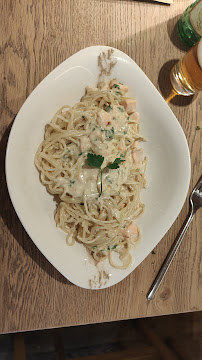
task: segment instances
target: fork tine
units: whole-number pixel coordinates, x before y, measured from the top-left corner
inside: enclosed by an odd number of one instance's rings
[[[195,190],[200,190],[201,192],[200,188],[202,187],[202,176],[201,176],[198,181],[194,189]]]
[[[200,193],[201,191],[202,193],[202,184],[201,184],[198,189]]]

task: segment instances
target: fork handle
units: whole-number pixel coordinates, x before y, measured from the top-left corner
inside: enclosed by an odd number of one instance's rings
[[[171,247],[170,251],[168,253],[167,257],[166,257],[164,262],[161,267],[159,272],[156,277],[151,287],[147,296],[147,300],[152,300],[156,293],[158,289],[168,270],[171,263],[174,258],[179,247],[190,224],[193,218],[195,211],[194,213],[193,208],[187,220],[181,230],[178,236]]]

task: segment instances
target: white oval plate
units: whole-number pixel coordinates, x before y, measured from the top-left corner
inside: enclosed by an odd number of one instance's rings
[[[118,270],[111,267],[106,260],[96,267],[84,247],[76,243],[72,248],[66,245],[64,233],[56,227],[53,214],[55,209],[55,204],[53,198],[40,183],[38,173],[34,165],[34,156],[38,146],[43,138],[45,125],[49,122],[57,110],[64,105],[73,105],[78,102],[84,93],[86,85],[95,86],[98,80],[99,70],[97,64],[99,54],[111,48],[103,46],[93,46],[84,49],[70,57],[55,69],[38,85],[25,102],[14,121],[9,138],[6,157],[6,175],[9,193],[13,204],[21,222],[29,235],[38,248],[56,269],[75,285],[85,288],[101,289],[114,285],[131,273],[147,256],[167,232],[180,212],[186,198],[190,180],[190,158],[188,146],[184,133],[178,121],[162,97],[144,73],[130,57],[115,48],[113,55],[117,62],[111,73],[110,79],[117,77],[119,81],[129,86],[129,96],[137,98],[137,108],[140,114],[141,133],[149,140],[143,145],[144,152],[148,157],[148,165],[147,172],[148,188],[142,192],[142,199],[146,206],[146,210],[144,214],[138,221],[142,234],[141,242],[132,250],[133,260],[131,267],[125,270]]]

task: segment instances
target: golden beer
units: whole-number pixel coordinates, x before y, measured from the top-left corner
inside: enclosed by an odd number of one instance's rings
[[[202,38],[198,43],[187,52],[184,56],[173,68],[171,72],[171,82],[174,89],[178,94],[186,96],[193,95],[193,94],[202,90]]]

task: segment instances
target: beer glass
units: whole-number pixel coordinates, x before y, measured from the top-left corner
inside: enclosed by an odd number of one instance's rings
[[[170,77],[173,88],[176,93],[180,95],[189,96],[193,94],[202,90],[202,37],[201,40],[185,54],[183,58],[175,65],[171,71]]]

